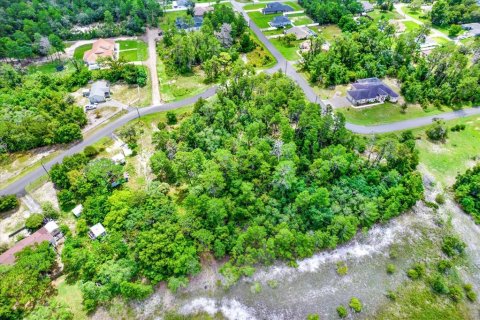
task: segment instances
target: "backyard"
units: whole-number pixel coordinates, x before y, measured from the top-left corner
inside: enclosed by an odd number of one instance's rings
[[[147,45],[144,41],[138,40],[124,40],[122,41],[118,41],[119,45],[120,54],[120,58],[122,58],[129,62],[134,61],[143,61],[147,60],[148,56],[147,49]]]
[[[323,26],[318,26],[308,27],[312,30],[321,36],[327,41],[331,43],[332,42],[333,42],[335,38],[340,36],[342,32],[340,28],[336,25],[327,25]]]

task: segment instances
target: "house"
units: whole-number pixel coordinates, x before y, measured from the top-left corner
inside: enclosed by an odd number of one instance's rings
[[[177,0],[172,2],[172,8],[176,9],[177,8],[185,8],[193,5],[193,2],[189,0]]]
[[[50,224],[48,229],[44,226],[29,236],[23,239],[18,242],[11,248],[6,251],[0,255],[0,264],[10,265],[15,263],[15,254],[23,250],[24,248],[47,241],[55,246],[56,241],[55,236],[49,232],[49,229],[53,231],[58,230],[59,232],[58,226],[55,227],[53,224]],[[59,235],[56,232],[55,235]]]
[[[283,28],[287,26],[291,25],[291,21],[285,16],[277,16],[270,22],[270,26],[276,28]]]
[[[83,60],[88,66],[90,70],[99,69],[100,67],[97,61],[100,58],[109,58],[116,59],[118,51],[118,47],[115,41],[107,39],[99,39],[92,44],[92,49],[85,51],[83,56]]]
[[[277,2],[273,2],[271,3],[267,3],[266,7],[263,10],[262,8],[262,13],[265,14],[273,14],[280,13],[291,12],[295,10],[291,7],[287,5]]]
[[[181,17],[177,17],[175,21],[175,26],[176,24],[177,29],[188,31],[194,31],[200,29],[203,23],[203,18],[201,17],[193,17],[193,21],[189,22],[185,18]]]
[[[363,12],[370,12],[374,10],[374,7],[370,2],[366,1],[362,1],[359,3],[361,3],[363,10]]]
[[[354,105],[359,105],[378,102],[382,103],[386,101],[397,102],[399,97],[399,95],[386,85],[378,78],[370,78],[366,79],[362,79],[352,84],[352,89],[347,91],[347,99]]]
[[[98,223],[96,224],[90,228],[90,230],[88,233],[89,237],[93,240],[94,240],[102,236],[104,236],[106,235],[106,231],[102,224],[100,223]]]
[[[210,6],[197,6],[194,8],[193,15],[196,17],[203,17],[205,13],[210,12],[214,10],[214,8]]]
[[[72,213],[76,216],[74,217],[79,218],[83,210],[83,206],[82,204],[78,204],[72,211]]]
[[[480,23],[469,23],[467,24],[463,24],[461,25],[464,30],[467,30],[469,35],[475,37],[480,36]]]
[[[317,35],[315,32],[307,27],[303,26],[295,26],[291,28],[284,31],[284,32],[286,35],[290,34],[294,34],[297,40],[302,40],[306,39],[310,37],[316,37]]]
[[[89,93],[89,99],[90,103],[98,103],[105,102],[107,98],[110,98],[110,88],[107,82],[108,81],[100,80],[93,83],[91,89]]]

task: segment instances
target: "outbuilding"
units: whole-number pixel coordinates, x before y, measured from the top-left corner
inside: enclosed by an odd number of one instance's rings
[[[106,235],[106,231],[102,224],[100,223],[98,223],[96,224],[90,228],[90,230],[88,233],[89,237],[93,240]]]
[[[72,212],[75,216],[75,217],[79,218],[83,210],[83,206],[82,204],[78,204],[75,208],[73,208]]]

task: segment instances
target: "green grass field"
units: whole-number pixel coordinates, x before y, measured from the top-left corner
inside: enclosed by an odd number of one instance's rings
[[[338,26],[334,25],[328,25],[324,26],[318,26],[308,27],[329,42],[333,42],[333,40],[337,37],[341,35],[341,30]]]
[[[417,141],[417,147],[419,151],[420,160],[437,179],[446,186],[451,186],[455,181],[456,174],[462,174],[470,167],[479,159],[480,153],[480,116],[477,115],[445,122],[449,128],[457,124],[466,124],[465,131],[453,132],[449,131],[446,143],[432,142],[427,139],[425,132],[426,128],[420,128],[413,130],[414,134],[423,138]]]
[[[122,41],[118,41],[120,48],[120,58],[122,58],[129,62],[134,61],[144,61],[148,59],[147,45],[144,41],[138,40],[126,40]]]
[[[437,42],[437,43],[441,45],[441,44],[450,43],[451,41],[441,37],[432,37],[433,40]]]
[[[305,25],[314,23],[314,21],[312,19],[305,15],[302,15],[302,16],[291,19],[292,22],[297,26]]]
[[[82,301],[83,301],[82,294],[78,285],[79,284],[75,284],[71,285],[66,283],[64,275],[59,281],[58,289],[58,293],[55,299],[59,302],[66,304],[70,309],[74,316],[73,319],[88,319],[86,312],[83,310]]]
[[[68,72],[73,70],[73,66],[70,62],[64,61],[52,61],[54,62],[49,62],[36,65],[33,64],[28,66],[27,69],[28,73],[30,74],[38,72],[44,73],[48,74],[57,73],[56,67],[60,65],[64,65],[64,70],[60,72],[63,73]]]
[[[251,3],[253,4],[248,4],[243,7],[245,11],[246,10],[253,10],[262,9],[266,7],[266,3],[254,3],[256,4]]]
[[[258,38],[254,32],[250,28],[250,35],[254,40],[257,45],[254,50],[246,54],[247,58],[247,63],[257,69],[266,69],[271,67],[276,64],[276,60],[270,52]]]
[[[305,9],[299,4],[297,2],[289,1],[290,2],[285,2],[284,4],[289,6],[293,8],[296,11],[300,11]]]
[[[287,28],[284,29],[279,29],[271,30],[267,30],[263,32],[266,36],[279,35],[283,34],[285,29]]]
[[[183,17],[187,16],[187,12],[184,10],[182,11],[178,11],[166,12],[164,16],[160,19],[160,23],[159,25],[160,29],[164,30],[170,23],[174,23],[177,17]]]
[[[292,42],[293,46],[289,47],[285,46],[283,42],[279,39],[274,38],[276,39],[269,39],[270,41],[280,52],[287,60],[292,61],[298,60],[301,57],[296,53],[299,49],[299,44],[303,41],[301,40],[300,40]]]
[[[418,24],[412,21],[402,21],[406,28],[406,32],[410,32],[415,30],[420,29],[421,26]]]
[[[83,58],[84,52],[91,49],[92,48],[92,44],[87,44],[80,46],[75,49],[74,54],[74,58],[77,60],[82,60]]]
[[[388,102],[370,107],[357,109],[352,107],[335,109],[344,114],[348,122],[361,125],[372,125],[389,123],[411,119],[439,114],[443,112],[451,111],[451,109],[440,110],[434,107],[425,110],[418,106],[409,106],[405,113],[401,113],[400,105]]]
[[[259,28],[266,28],[270,27],[269,22],[273,20],[274,17],[282,15],[280,14],[271,14],[265,15],[260,12],[247,12],[248,15]]]
[[[397,12],[393,11],[383,11],[376,9],[373,11],[368,13],[369,16],[376,22],[382,19],[390,20],[393,19],[400,19],[402,18]]]

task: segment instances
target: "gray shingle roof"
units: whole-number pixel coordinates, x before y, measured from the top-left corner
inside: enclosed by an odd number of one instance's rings
[[[382,82],[382,81],[377,78],[369,78],[367,79],[363,79],[359,80],[355,83],[351,84],[353,89],[348,91],[348,93],[352,98],[356,100],[373,99],[381,95],[387,95],[391,97],[396,98],[400,96],[389,87]]]
[[[291,24],[291,22],[287,17],[283,16],[277,16],[275,17],[274,17],[270,24],[274,27],[276,26],[280,26],[282,27]]]
[[[288,12],[294,11],[295,10],[291,7],[287,5],[277,2],[271,2],[273,3],[268,3],[267,5],[262,11],[264,14],[267,13]]]

